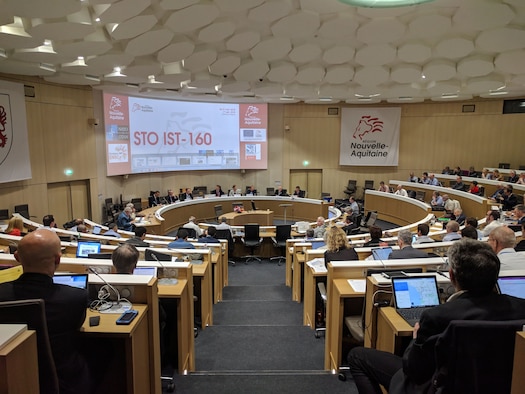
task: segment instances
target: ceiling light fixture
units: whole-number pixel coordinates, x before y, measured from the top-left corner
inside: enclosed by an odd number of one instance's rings
[[[397,7],[412,6],[433,1],[434,0],[339,0],[339,1],[348,5],[359,7],[372,8],[390,8]]]

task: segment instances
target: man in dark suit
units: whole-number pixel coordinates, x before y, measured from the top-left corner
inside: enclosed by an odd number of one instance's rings
[[[502,205],[502,210],[505,211],[509,211],[513,209],[517,204],[517,198],[515,194],[513,192],[513,186],[509,185],[508,185],[504,187],[503,195],[499,196],[497,200],[497,202],[501,203]]]
[[[160,191],[155,191],[153,192],[152,192],[149,198],[149,207],[153,207],[161,205],[162,203],[160,196]]]
[[[80,328],[85,320],[88,295],[86,290],[53,283],[53,275],[60,262],[61,254],[61,246],[59,237],[52,231],[45,229],[41,229],[28,234],[19,242],[15,257],[23,267],[24,272],[16,281],[0,284],[0,301],[9,301],[27,299],[43,299],[45,303],[45,311],[50,342],[58,376],[60,388],[60,393],[90,393],[90,380],[86,362],[78,348],[78,337]]]
[[[388,259],[401,259],[420,258],[424,258],[428,257],[428,254],[412,247],[412,239],[413,237],[411,232],[407,230],[403,230],[398,233],[398,244],[400,249],[392,251]]]
[[[137,247],[149,247],[150,245],[149,243],[144,241],[147,231],[145,227],[136,227],[134,231],[135,235],[134,237],[127,240],[126,243],[131,244]]]
[[[183,196],[184,196],[184,200],[192,200],[193,198],[193,194],[192,196],[191,190],[190,188],[186,188],[185,193]]]
[[[506,295],[496,294],[493,290],[499,274],[500,261],[487,243],[465,238],[451,246],[448,251],[449,271],[451,281],[457,291],[445,303],[422,313],[420,321],[414,326],[413,339],[404,354],[403,358],[390,353],[362,347],[352,349],[348,358],[351,372],[360,394],[373,393],[381,393],[379,384],[383,386],[391,393],[426,393],[431,384],[431,379],[435,369],[434,347],[439,334],[443,333],[452,320],[482,320],[501,321],[525,318],[525,300]]]
[[[174,193],[172,189],[168,190],[168,194],[165,198],[166,203],[169,204],[175,203],[178,199],[178,197],[174,195]]]

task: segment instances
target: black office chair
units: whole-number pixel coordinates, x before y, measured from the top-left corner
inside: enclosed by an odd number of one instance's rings
[[[250,261],[255,260],[261,262],[261,258],[254,254],[255,248],[259,247],[262,243],[262,239],[260,236],[260,226],[257,224],[248,224],[244,226],[244,236],[241,241],[245,244],[245,246],[250,248],[250,255],[244,256],[245,260],[245,265]]]
[[[193,228],[181,227],[188,232],[188,238],[196,239],[197,237],[196,230]]]
[[[216,232],[215,237],[218,239],[223,240],[227,240],[228,242],[228,263],[235,265],[235,261],[229,259],[233,256],[234,250],[234,241],[231,230],[229,229],[217,229]]]
[[[498,166],[498,168],[503,169],[510,169],[510,163],[499,163]]]
[[[27,324],[28,328],[36,331],[37,339],[38,367],[40,392],[48,394],[59,394],[59,388],[58,378],[50,344],[45,313],[44,299],[28,299],[26,300],[0,302],[0,323],[5,324]]]
[[[0,220],[8,220],[10,219],[9,214],[9,210],[7,209],[0,209]]]
[[[373,190],[374,188],[374,180],[365,180],[364,187],[365,190]]]
[[[281,265],[282,261],[286,260],[285,253],[286,241],[291,238],[291,225],[276,225],[276,236],[272,238],[274,248],[279,248],[281,255],[269,258],[271,261],[276,260],[278,261],[278,265]]]
[[[268,187],[266,188],[267,196],[273,196],[275,193],[275,188],[271,187]]]
[[[348,180],[348,183],[345,190],[344,191],[345,194],[352,195],[356,193],[357,189],[357,180]]]
[[[140,198],[132,198],[131,200],[131,204],[132,202],[134,206],[136,212],[140,212],[142,209],[142,199]]]
[[[14,212],[17,213],[18,213],[22,216],[27,219],[31,218],[30,217],[28,209],[28,204],[24,204],[20,205],[16,205],[14,208]]]
[[[522,330],[525,320],[501,321],[492,321],[456,320],[450,322],[446,330],[437,340],[435,348],[436,371],[432,380],[435,388],[441,393],[455,393],[490,394],[495,392],[502,393],[510,393],[511,387],[516,332]]]

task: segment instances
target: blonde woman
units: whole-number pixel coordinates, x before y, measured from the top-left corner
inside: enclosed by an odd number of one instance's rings
[[[344,231],[340,228],[336,226],[332,226],[326,230],[326,245],[327,249],[324,255],[325,263],[332,261],[337,261],[358,260],[358,256],[356,252],[350,245],[346,235]]]
[[[7,228],[5,229],[5,234],[17,236],[20,236],[24,234],[24,224],[22,219],[18,217],[13,217],[9,220]]]

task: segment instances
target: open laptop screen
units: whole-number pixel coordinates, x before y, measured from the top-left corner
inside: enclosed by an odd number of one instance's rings
[[[136,267],[133,272],[133,275],[146,275],[156,277],[157,275],[157,267]]]
[[[79,258],[88,258],[88,254],[100,253],[101,247],[101,246],[100,242],[92,241],[80,241],[80,239],[77,243],[77,248],[76,257]]]
[[[83,289],[87,289],[88,279],[88,274],[58,274],[53,276],[53,282],[56,284],[61,284],[79,288]]]
[[[497,281],[497,285],[500,293],[503,294],[509,295],[520,298],[525,299],[525,276],[507,276],[503,277],[499,277]]]
[[[392,247],[385,247],[381,248],[376,248],[372,249],[372,254],[374,258],[374,260],[388,260],[389,257],[392,251]]]
[[[409,277],[392,277],[392,286],[396,308],[400,309],[407,308],[429,307],[440,305],[439,292],[435,276],[411,276]]]
[[[310,241],[312,245],[312,249],[317,249],[325,246],[325,242],[323,241]]]

